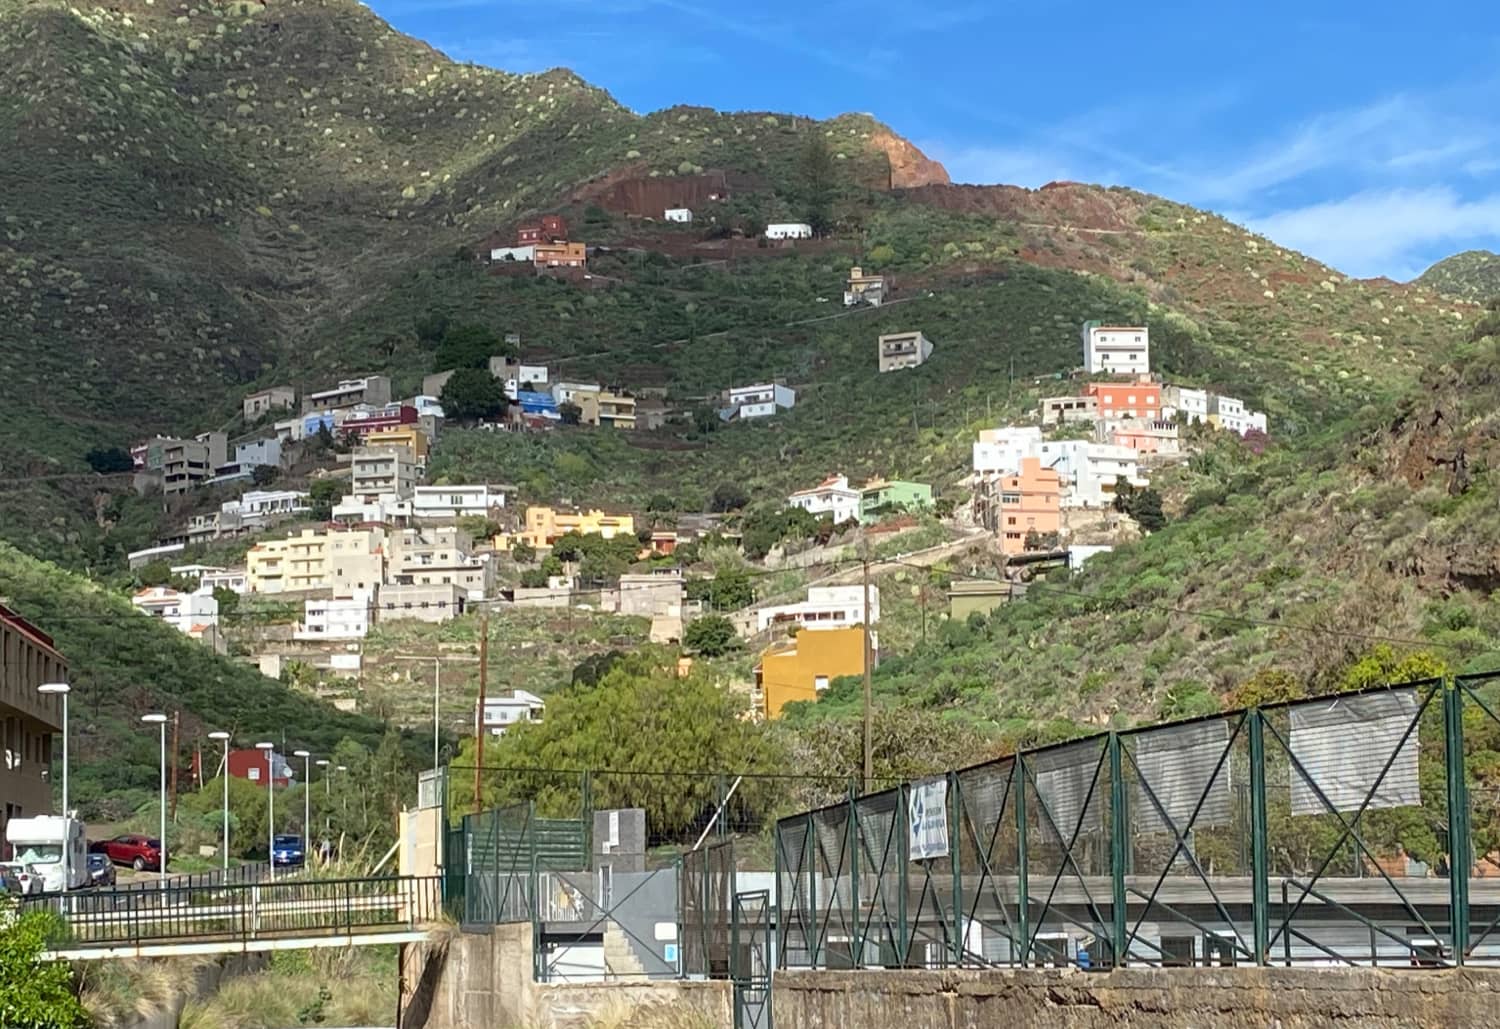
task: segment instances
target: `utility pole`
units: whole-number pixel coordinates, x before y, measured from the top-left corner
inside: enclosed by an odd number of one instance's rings
[[[180,712],[174,712],[172,726],[171,780],[170,787],[170,818],[175,824],[178,789],[178,759]]]
[[[481,793],[485,728],[483,719],[486,696],[488,645],[488,609],[481,613],[480,625],[481,635],[479,647],[480,651],[478,705],[475,718],[476,736],[476,751],[474,777],[474,813],[478,814],[482,808]]]
[[[870,578],[868,548],[866,544],[862,560],[863,578],[863,764],[864,791],[870,793],[873,786],[872,722],[872,652],[870,622]]]

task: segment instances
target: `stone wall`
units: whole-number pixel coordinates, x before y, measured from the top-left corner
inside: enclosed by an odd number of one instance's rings
[[[732,987],[726,982],[656,980],[589,984],[537,984],[533,979],[531,926],[525,924],[497,926],[484,932],[456,932],[441,940],[403,948],[402,1029],[460,1029],[523,1026],[539,1029],[584,1029],[603,1020],[640,1027],[701,1025],[726,1028],[732,1026]]]
[[[1405,971],[1350,968],[1292,969],[1236,968],[1232,969],[1124,969],[1106,973],[1051,970],[794,972],[775,975],[773,998],[776,1029],[856,1029],[884,1025],[910,1029],[977,1029],[981,1027],[1071,1029],[1134,1027],[1157,1029],[1430,1029],[1493,1024],[1500,1005],[1500,970]]]

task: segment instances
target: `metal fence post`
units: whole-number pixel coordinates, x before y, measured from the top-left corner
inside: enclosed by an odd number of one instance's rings
[[[782,821],[777,820],[773,832],[773,864],[775,889],[773,898],[776,909],[774,929],[776,938],[775,963],[777,968],[786,968],[786,941],[789,935],[787,926],[788,912],[783,896],[783,873],[782,852],[783,848]]]
[[[1112,950],[1113,954],[1112,967],[1122,967],[1125,963],[1125,954],[1128,949],[1125,877],[1128,863],[1128,826],[1123,775],[1122,747],[1118,733],[1110,732],[1107,740],[1111,804]]]
[[[716,793],[715,816],[715,825],[718,837],[722,839],[729,836],[726,807],[728,802],[728,784],[724,774],[720,773],[715,776]]]
[[[593,828],[594,818],[592,794],[592,772],[586,769],[581,773],[580,792],[580,805],[584,831],[585,853],[591,856],[593,852]]]
[[[848,792],[848,812],[847,845],[849,855],[850,901],[852,919],[851,934],[851,963],[854,968],[863,967],[864,946],[862,933],[863,923],[860,906],[859,853],[862,832],[858,820],[858,812],[855,790],[851,783]]]
[[[898,930],[899,938],[897,942],[898,967],[905,968],[910,966],[910,945],[913,935],[909,932],[907,907],[909,887],[910,842],[909,819],[909,800],[906,783],[896,786],[896,805],[892,830],[898,834]]]
[[[953,931],[952,950],[955,965],[960,967],[964,964],[963,897],[961,861],[961,834],[962,824],[959,815],[962,802],[960,781],[956,773],[950,772],[948,793],[949,847],[952,885]]]
[[[816,849],[816,823],[813,816],[810,812],[804,818],[805,829],[802,848],[801,862],[806,871],[807,881],[805,901],[812,924],[803,931],[811,930],[810,947],[810,969],[819,968],[819,943],[823,935],[819,924],[820,906],[818,901],[815,853]]]
[[[1268,831],[1267,822],[1263,717],[1259,709],[1249,709],[1245,716],[1249,722],[1249,793],[1252,846],[1251,865],[1253,919],[1253,946],[1256,964],[1263,966],[1269,964],[1269,881],[1267,839]]]
[[[1444,691],[1445,747],[1449,841],[1450,917],[1455,964],[1465,964],[1470,941],[1469,922],[1469,877],[1472,861],[1469,816],[1469,799],[1466,775],[1463,730],[1463,683],[1446,680],[1442,687]]]
[[[1026,775],[1023,755],[1018,751],[1014,759],[1012,778],[1017,829],[1017,924],[1020,948],[1019,963],[1024,967],[1029,961],[1030,944],[1029,923],[1029,898],[1026,799]],[[1012,948],[1013,959],[1016,951]]]

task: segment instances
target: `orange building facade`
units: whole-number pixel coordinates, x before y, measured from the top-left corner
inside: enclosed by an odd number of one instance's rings
[[[1059,532],[1061,525],[1060,513],[1061,481],[1056,469],[1042,467],[1038,457],[1022,458],[1019,475],[1003,476],[1000,481],[1000,510],[998,531],[1004,554],[1020,554],[1027,550],[1026,539],[1030,533],[1043,534]]]
[[[798,701],[814,701],[837,677],[864,674],[864,631],[862,627],[841,629],[804,629],[791,639],[776,644],[766,651],[755,671],[756,683],[760,693],[760,714],[767,719],[779,718],[786,704]]]
[[[1130,383],[1088,383],[1085,387],[1084,396],[1096,397],[1097,401],[1097,417],[1102,420],[1111,420],[1128,418],[1155,421],[1161,418],[1161,387],[1158,383],[1143,379]]]

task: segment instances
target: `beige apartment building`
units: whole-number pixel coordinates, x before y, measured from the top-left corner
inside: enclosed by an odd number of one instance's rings
[[[255,593],[277,593],[332,589],[337,595],[347,595],[358,590],[374,591],[381,583],[384,575],[386,541],[385,532],[377,528],[337,531],[305,530],[299,535],[257,543],[246,555],[248,591]]]
[[[53,734],[62,729],[61,702],[58,696],[39,694],[38,687],[46,682],[67,682],[67,664],[49,636],[7,607],[0,605],[0,731],[6,759],[0,766],[0,857],[11,857],[4,830],[11,818],[30,817],[53,812],[50,772]]]
[[[410,499],[419,480],[417,469],[410,452],[403,448],[385,447],[378,448],[360,447],[353,452],[351,482],[353,495],[366,498],[382,495],[394,495],[401,499]]]
[[[386,582],[392,586],[442,587],[451,585],[460,589],[466,600],[481,600],[495,592],[495,570],[493,564],[472,554],[472,538],[456,526],[423,528],[406,528],[391,537]]]

